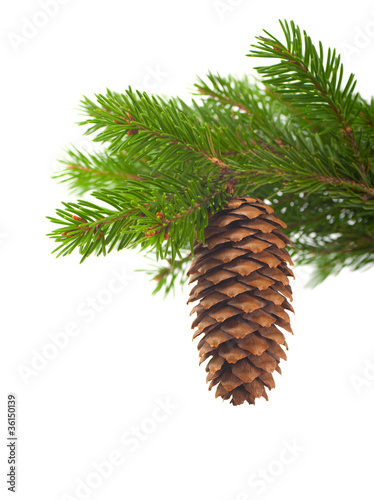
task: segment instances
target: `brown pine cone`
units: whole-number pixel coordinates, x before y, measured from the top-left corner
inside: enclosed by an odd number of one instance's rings
[[[262,396],[267,400],[266,386],[269,390],[275,387],[272,371],[282,372],[279,366],[280,359],[287,359],[281,345],[287,346],[285,336],[277,327],[292,333],[288,314],[284,310],[294,310],[287,299],[293,301],[288,277],[294,275],[286,263],[293,264],[285,245],[293,245],[281,229],[287,226],[274,215],[274,210],[258,199],[241,197],[230,199],[226,207],[210,217],[208,225],[205,230],[205,244],[195,242],[194,252],[195,258],[188,273],[191,277],[190,282],[196,282],[188,302],[200,300],[191,313],[198,313],[191,327],[196,328],[193,338],[204,334],[198,345],[201,362],[211,358],[206,367],[209,389],[218,384],[215,394],[237,406],[245,402],[255,405],[255,399]]]

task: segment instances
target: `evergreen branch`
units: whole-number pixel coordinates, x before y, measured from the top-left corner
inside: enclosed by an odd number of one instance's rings
[[[78,192],[90,191],[103,206],[83,200],[65,204],[51,220],[59,226],[50,234],[59,245],[55,252],[65,255],[78,248],[84,260],[88,255],[135,247],[152,252],[164,262],[153,274],[158,284],[156,288],[172,289],[179,275],[184,282],[183,273],[190,260],[195,238],[202,241],[209,214],[221,208],[230,195],[256,196],[271,204],[288,225],[288,234],[295,243],[294,252],[297,262],[314,263],[320,280],[344,267],[361,268],[373,263],[374,221],[374,100],[367,102],[356,92],[353,74],[343,85],[343,67],[335,50],[328,49],[325,55],[321,42],[317,50],[308,36],[292,23],[281,23],[285,38],[284,44],[268,33],[259,37],[250,55],[279,60],[274,64],[257,68],[264,82],[209,74],[204,82],[201,78],[195,86],[199,98],[188,104],[179,99],[165,99],[130,90],[122,94],[110,92],[96,96],[96,103],[86,98],[82,103],[86,117],[82,124],[88,126],[87,134],[93,134],[93,140],[104,145],[105,150],[91,155],[72,150],[63,161],[63,170],[55,176]]]
[[[97,96],[98,103],[103,107],[93,109],[91,102],[85,106],[91,117],[85,123],[95,124],[95,130],[104,129],[94,140],[103,141],[110,138],[111,144],[108,150],[113,150],[117,153],[126,148],[127,158],[132,158],[136,153],[141,159],[146,152],[147,163],[151,166],[157,166],[157,173],[164,173],[175,172],[177,167],[176,162],[183,167],[183,172],[201,172],[201,176],[205,178],[215,177],[222,179],[226,176],[230,177],[230,166],[222,159],[221,150],[230,147],[236,147],[239,152],[243,147],[239,139],[228,130],[222,127],[218,128],[201,122],[191,109],[188,113],[178,107],[175,101],[171,100],[166,104],[161,98],[154,97],[151,101],[146,94],[135,94],[129,89],[126,93],[121,95],[110,93],[106,96]],[[226,186],[229,193],[233,194],[233,188],[228,178]],[[139,110],[143,111],[142,116],[138,114]],[[177,121],[178,126],[171,121]],[[124,121],[123,116],[127,117]]]
[[[273,167],[267,166],[261,166],[255,162],[252,171],[258,180],[263,179],[267,182],[277,178],[281,179],[284,187],[287,187],[290,192],[304,192],[306,185],[318,183],[321,185],[319,190],[326,191],[326,185],[336,186],[343,189],[334,193],[343,196],[351,196],[352,192],[356,193],[363,201],[367,201],[370,197],[374,199],[374,188],[366,186],[365,184],[352,181],[352,179],[331,177],[315,174],[311,174],[304,172],[285,170],[280,170],[278,166],[273,164]],[[362,196],[362,192],[367,193]]]
[[[100,95],[96,96],[101,108],[93,107],[93,103],[87,100],[83,103],[84,109],[91,117],[85,123],[94,125],[88,133],[104,129],[94,140],[104,142],[110,140],[110,150],[118,152],[125,149],[130,156],[135,148],[143,154],[149,150],[158,150],[161,145],[170,146],[183,144],[186,152],[203,152],[215,156],[216,152],[210,148],[212,144],[211,131],[203,124],[199,123],[196,117],[189,116],[177,107],[172,99],[166,103],[161,97],[151,99],[145,94],[133,93],[131,88],[124,94],[116,94],[109,91],[106,96]],[[146,144],[145,152],[139,145],[146,142],[147,136],[154,141]],[[153,160],[160,160],[159,156]]]
[[[94,154],[90,154],[86,152],[80,152],[75,149],[68,149],[66,153],[66,157],[60,160],[61,169],[52,176],[57,179],[62,183],[67,183],[71,191],[82,193],[95,189],[104,187],[111,188],[122,185],[128,179],[142,180],[141,174],[150,173],[145,164],[135,159],[130,162],[124,153],[111,155],[104,151]]]
[[[151,269],[142,270],[152,277],[152,280],[156,282],[156,285],[153,292],[155,294],[164,288],[164,294],[167,295],[171,290],[175,290],[176,281],[179,277],[179,286],[184,284],[188,281],[187,271],[192,259],[192,254],[190,251],[186,256],[176,260],[173,263],[171,259],[167,259],[165,265],[155,266]]]
[[[264,90],[265,90],[266,94],[270,96],[272,98],[278,100],[282,99],[282,103],[285,105],[293,116],[297,116],[297,118],[303,120],[306,124],[310,125],[313,130],[313,131],[317,131],[313,128],[313,124],[312,120],[308,119],[301,111],[296,108],[288,101],[282,98],[282,95],[278,93],[272,88],[268,86],[266,86]]]
[[[286,22],[280,22],[286,41],[286,46],[277,39],[264,30],[268,37],[261,36],[256,37],[259,41],[258,45],[253,45],[249,56],[280,59],[280,63],[269,66],[261,66],[256,68],[259,73],[266,76],[262,81],[276,88],[278,93],[298,105],[310,107],[314,103],[327,105],[318,109],[320,113],[331,112],[329,118],[338,119],[339,124],[347,127],[356,116],[358,111],[356,107],[357,95],[353,93],[356,84],[353,73],[350,75],[344,88],[342,88],[343,74],[343,66],[334,50],[328,49],[326,62],[321,42],[318,51],[305,31],[302,34],[300,28],[291,21],[290,25]],[[307,109],[308,112],[315,113],[316,109]]]
[[[259,73],[265,76],[264,83],[276,88],[281,97],[286,96],[290,103],[294,102],[300,107],[305,107],[308,112],[308,116],[313,118],[310,123],[317,119],[320,123],[322,113],[328,121],[327,127],[333,127],[336,119],[338,126],[357,156],[358,164],[364,178],[368,168],[362,158],[355,137],[353,129],[356,117],[361,111],[359,96],[353,92],[357,82],[352,73],[342,89],[343,73],[343,66],[340,60],[340,56],[336,56],[335,50],[328,49],[327,57],[325,61],[321,42],[318,53],[309,36],[293,23],[281,23],[282,29],[286,39],[287,46],[265,31],[269,37],[258,36],[259,43],[251,51],[250,56],[276,58],[282,61],[278,64],[256,68]]]
[[[251,95],[251,87],[249,84],[247,79],[239,81],[231,77],[225,78],[221,77],[219,74],[215,75],[208,73],[207,78],[211,85],[210,86],[200,78],[198,80],[195,84],[198,94],[210,97],[224,105],[228,105],[232,107],[235,107],[251,116],[253,105],[249,100]]]
[[[319,241],[311,242],[296,242],[295,247],[297,264],[314,264],[315,270],[313,275],[309,284],[314,286],[320,283],[327,277],[332,274],[337,274],[344,268],[349,266],[356,270],[366,268],[374,264],[374,241],[372,237],[368,238],[364,233],[358,242],[351,238],[357,238],[357,233],[351,233],[338,234],[332,239],[330,234]]]
[[[115,179],[115,178],[140,180],[143,179],[139,176],[131,174],[127,174],[120,172],[112,172],[105,170],[100,171],[93,169],[95,168],[79,165],[73,164],[69,164],[65,167],[69,170],[71,170],[74,172],[83,172],[89,174],[89,176],[105,176],[109,178]]]
[[[83,260],[92,253],[105,254],[116,248],[121,249],[139,245],[144,249],[150,246],[155,252],[158,259],[168,254],[173,263],[183,247],[192,249],[196,234],[203,240],[203,230],[207,222],[208,210],[217,209],[222,205],[226,197],[224,189],[208,182],[204,185],[198,185],[192,178],[178,179],[169,178],[159,179],[145,177],[147,188],[144,188],[143,181],[129,180],[124,187],[111,190],[103,189],[93,193],[94,197],[115,209],[99,206],[81,199],[78,203],[64,203],[64,210],[59,209],[56,211],[59,218],[51,217],[51,221],[61,226],[50,234],[59,244],[55,251],[60,255],[68,255],[78,246]]]

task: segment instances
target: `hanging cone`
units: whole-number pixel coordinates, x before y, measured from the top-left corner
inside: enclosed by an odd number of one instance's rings
[[[226,207],[210,217],[208,225],[205,230],[205,244],[195,242],[194,252],[195,258],[188,273],[194,285],[188,302],[199,301],[190,314],[198,313],[191,326],[196,329],[193,338],[203,335],[198,345],[201,362],[210,359],[206,367],[209,390],[216,385],[216,397],[221,397],[235,405],[244,403],[255,404],[255,399],[262,396],[268,400],[265,388],[271,389],[275,387],[272,371],[281,372],[279,365],[280,359],[287,359],[281,345],[287,346],[284,334],[279,328],[292,333],[288,314],[284,309],[294,310],[288,301],[293,299],[288,277],[293,275],[287,264],[293,264],[285,246],[293,244],[281,230],[287,226],[275,216],[273,209],[258,199],[240,197],[230,199]]]

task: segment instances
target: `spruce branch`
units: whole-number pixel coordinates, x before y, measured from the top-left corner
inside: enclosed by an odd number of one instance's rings
[[[199,78],[197,83],[195,83],[195,87],[200,95],[209,97],[217,101],[225,106],[228,105],[231,107],[237,108],[247,114],[252,116],[253,110],[252,87],[249,83],[248,79],[237,80],[232,77],[225,78],[220,76],[219,74],[215,75],[209,72],[207,76],[208,82],[205,82],[203,79]]]
[[[95,203],[84,200],[64,204],[51,219],[59,227],[50,233],[58,245],[55,251],[63,256],[78,248],[83,259],[92,254],[104,254],[116,249],[136,247],[145,252],[151,252],[164,263],[153,272],[158,284],[156,288],[170,290],[184,271],[193,251],[194,239],[203,240],[209,215],[222,207],[230,196],[242,195],[261,198],[274,206],[288,225],[288,234],[295,242],[293,253],[297,263],[315,263],[317,281],[345,267],[356,269],[373,264],[374,246],[374,100],[367,102],[358,94],[353,74],[345,80],[340,57],[333,49],[324,49],[321,42],[316,47],[308,35],[292,22],[282,24],[284,43],[266,31],[251,48],[249,56],[267,58],[271,64],[257,67],[261,80],[209,74],[195,84],[195,99],[187,103],[178,98],[165,99],[128,89],[125,93],[111,92],[81,101],[86,131],[102,148],[102,152],[91,154],[69,149],[56,177],[78,193],[91,192]]]
[[[82,193],[103,187],[111,188],[122,185],[128,179],[141,180],[141,175],[149,172],[145,163],[135,160],[129,161],[124,153],[114,155],[105,151],[94,154],[90,154],[86,152],[81,152],[74,148],[66,150],[66,156],[60,162],[60,167],[53,177],[63,183],[67,183],[72,192]]]
[[[166,296],[170,291],[175,289],[176,282],[179,280],[179,285],[183,285],[188,281],[187,271],[191,263],[193,256],[191,252],[189,252],[183,257],[174,261],[174,262],[170,259],[162,261],[160,265],[155,265],[150,268],[142,270],[142,271],[151,276],[151,280],[155,281],[156,285],[153,291],[154,295],[158,292],[163,289]]]
[[[285,45],[265,30],[267,37],[263,36],[256,37],[259,42],[251,50],[249,56],[253,57],[272,58],[279,59],[280,63],[267,66],[260,66],[256,68],[260,75],[264,75],[262,82],[276,89],[278,93],[299,108],[305,107],[309,115],[318,119],[323,113],[331,126],[346,127],[353,124],[354,120],[361,109],[358,99],[358,94],[354,92],[356,81],[352,73],[343,88],[343,66],[335,50],[328,49],[326,58],[324,58],[324,51],[321,41],[318,49],[313,45],[312,41],[305,31],[301,32],[300,28],[292,22],[290,24],[286,22],[280,22],[285,39]]]
[[[198,184],[191,178],[178,179],[170,178],[158,179],[146,177],[141,181],[129,180],[124,187],[111,190],[103,189],[92,193],[95,198],[105,203],[108,207],[100,206],[81,199],[76,203],[64,203],[64,209],[55,210],[58,216],[49,219],[60,226],[50,234],[59,244],[55,251],[60,255],[68,255],[78,246],[83,260],[93,253],[104,255],[115,248],[122,249],[139,245],[143,249],[149,247],[156,252],[156,257],[162,259],[168,254],[172,262],[180,255],[180,250],[187,247],[192,250],[195,237],[203,238],[203,230],[208,220],[208,209],[221,206],[225,198],[223,188],[218,188],[212,183]],[[144,190],[144,180],[147,186]]]
[[[259,73],[265,76],[263,83],[276,88],[279,95],[300,108],[305,107],[311,124],[320,120],[323,115],[325,131],[338,127],[356,154],[361,173],[365,178],[368,165],[363,162],[355,137],[354,128],[355,120],[361,111],[361,106],[359,96],[354,90],[357,82],[351,73],[343,88],[343,65],[335,50],[328,49],[326,61],[324,57],[323,45],[320,41],[318,51],[305,31],[303,32],[291,21],[290,25],[285,21],[281,26],[286,39],[286,45],[265,31],[268,37],[258,36],[259,43],[253,46],[249,56],[280,59],[280,63],[269,66],[261,66],[256,68]],[[302,84],[302,92],[300,92],[300,84]]]

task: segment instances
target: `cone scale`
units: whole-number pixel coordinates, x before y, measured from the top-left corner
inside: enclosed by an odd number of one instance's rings
[[[195,242],[193,262],[188,274],[193,285],[188,302],[197,302],[190,314],[197,313],[191,327],[196,329],[193,338],[201,337],[198,346],[200,363],[209,360],[206,367],[209,390],[216,386],[216,395],[236,406],[244,403],[255,404],[255,399],[261,397],[268,399],[266,391],[275,387],[272,371],[282,372],[279,366],[280,359],[287,359],[282,346],[287,347],[284,331],[292,333],[287,310],[293,311],[291,304],[292,294],[288,278],[294,275],[288,266],[293,263],[285,246],[293,244],[281,230],[287,226],[274,215],[274,210],[259,199],[240,197],[230,199],[225,208],[211,216],[205,231],[205,243]]]

